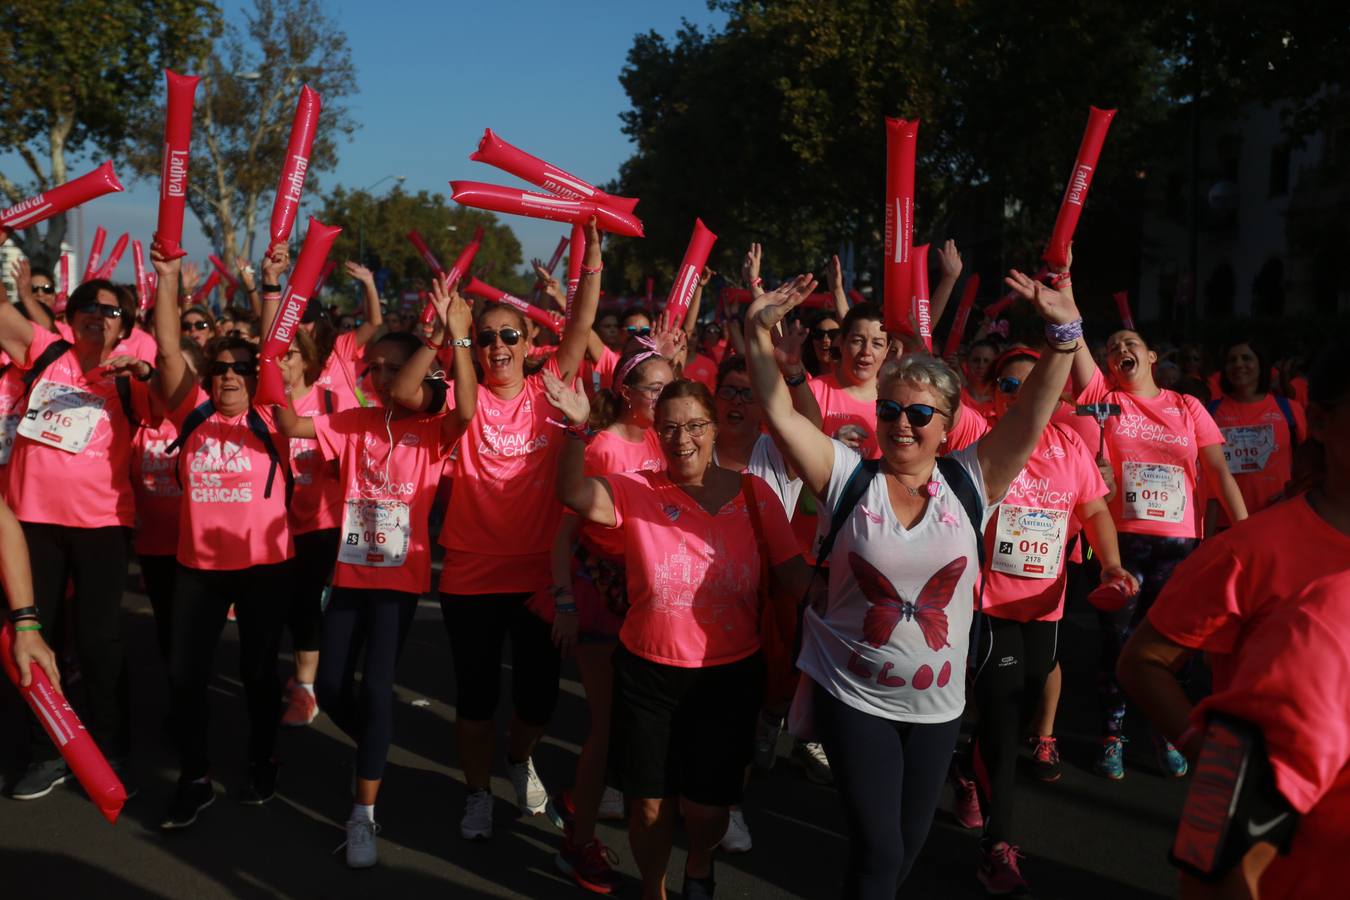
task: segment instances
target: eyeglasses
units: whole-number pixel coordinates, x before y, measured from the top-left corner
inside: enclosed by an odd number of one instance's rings
[[[231,337],[248,339],[252,339],[252,334],[241,329],[236,328],[228,331],[227,336]]]
[[[1017,393],[1023,384],[1022,380],[1011,376],[1001,378],[997,380],[997,389],[1003,394],[1012,395]]]
[[[749,388],[739,388],[729,385],[724,385],[717,390],[716,395],[719,399],[730,401],[740,400],[743,403],[747,404],[752,403],[754,399],[752,390]]]
[[[207,330],[211,327],[209,322],[199,319],[198,320],[186,321],[182,322],[181,327],[181,332],[186,333],[193,331],[200,331]]]
[[[496,331],[492,330],[480,330],[477,335],[477,345],[482,348],[490,348],[499,336],[502,343],[508,346],[515,346],[520,340],[523,334],[514,328],[507,327]]]
[[[817,328],[812,330],[811,335],[812,339],[817,341],[832,340],[836,340],[841,330],[840,328],[826,329]]]
[[[236,361],[232,362],[218,361],[212,361],[208,367],[208,374],[212,377],[222,377],[231,371],[241,377],[254,377],[257,373],[257,366],[255,362],[249,361]]]
[[[33,284],[31,287],[32,291],[36,293],[44,293],[49,295],[53,295],[57,292],[54,284]]]
[[[692,438],[697,438],[703,436],[711,424],[711,420],[701,419],[681,424],[671,423],[657,424],[657,430],[658,436],[662,441],[669,442],[675,441],[682,430]]]
[[[625,329],[629,335],[633,335],[642,337],[649,336],[652,330],[650,326],[643,326],[641,327],[629,325]]]
[[[650,400],[654,400],[659,397],[665,386],[664,384],[649,384],[647,385],[629,385],[628,388],[641,394]]]
[[[116,305],[107,305],[94,302],[90,302],[75,308],[76,313],[91,315],[100,315],[104,318],[109,319],[118,319],[122,317],[123,311],[121,307]]]
[[[930,405],[917,403],[906,406],[891,400],[878,400],[876,404],[876,411],[878,420],[884,422],[896,422],[902,413],[906,416],[911,426],[915,428],[922,428],[930,423],[934,415],[941,411]]]

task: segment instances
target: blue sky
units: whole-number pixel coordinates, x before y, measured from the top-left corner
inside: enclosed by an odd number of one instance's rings
[[[720,22],[702,0],[590,0],[586,2],[366,2],[332,0],[331,15],[347,32],[357,73],[358,93],[348,99],[353,119],[361,125],[350,143],[341,145],[338,169],[320,176],[325,191],[337,183],[360,189],[388,175],[405,175],[404,190],[447,193],[450,178],[522,185],[497,169],[467,160],[486,126],[518,146],[597,184],[613,178],[631,150],[618,116],[629,104],[617,79],[634,35],[651,29],[671,37],[683,18],[703,26]],[[81,264],[96,224],[109,230],[109,246],[124,230],[148,244],[156,220],[156,184],[125,180],[128,192],[96,200],[85,207]],[[506,215],[522,244],[525,258],[549,255],[566,226]],[[185,240],[192,259],[203,261],[211,249],[190,213]],[[15,154],[0,155],[0,169],[17,181],[27,172]],[[81,174],[98,162],[91,159],[70,162],[71,175]],[[119,277],[131,278],[129,254],[120,268]]]

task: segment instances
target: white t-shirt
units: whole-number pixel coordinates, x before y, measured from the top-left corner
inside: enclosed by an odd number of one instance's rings
[[[823,615],[809,608],[805,611],[799,668],[841,702],[869,714],[896,721],[938,723],[958,718],[964,709],[965,671],[979,562],[975,531],[954,491],[936,468],[933,477],[941,486],[919,522],[908,531],[895,519],[884,477],[875,477],[838,535],[830,557],[828,598]],[[828,522],[861,455],[835,440],[833,469],[820,514]],[[950,455],[969,475],[981,499],[986,492],[975,445]],[[986,504],[979,532],[986,526],[996,504]]]
[[[799,477],[790,477],[787,463],[781,452],[768,435],[760,435],[753,446],[750,458],[744,471],[760,478],[766,482],[782,503],[787,516],[791,518],[804,484]],[[714,447],[713,462],[720,465]]]

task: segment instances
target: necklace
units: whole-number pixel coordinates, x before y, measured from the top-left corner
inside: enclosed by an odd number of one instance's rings
[[[918,497],[922,496],[935,497],[940,493],[941,485],[932,478],[932,473],[930,473],[929,480],[923,485],[919,487],[912,487],[903,483],[898,476],[893,476],[897,484],[901,487],[912,497]]]

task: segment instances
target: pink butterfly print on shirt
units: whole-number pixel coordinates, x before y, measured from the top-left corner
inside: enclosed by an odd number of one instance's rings
[[[880,648],[888,643],[897,624],[905,619],[918,624],[929,647],[936,652],[948,646],[948,621],[945,611],[966,568],[967,558],[963,556],[948,563],[931,576],[919,593],[917,600],[912,602],[902,598],[885,575],[856,553],[850,551],[848,559],[857,583],[870,605],[863,620],[863,642],[875,648]]]

